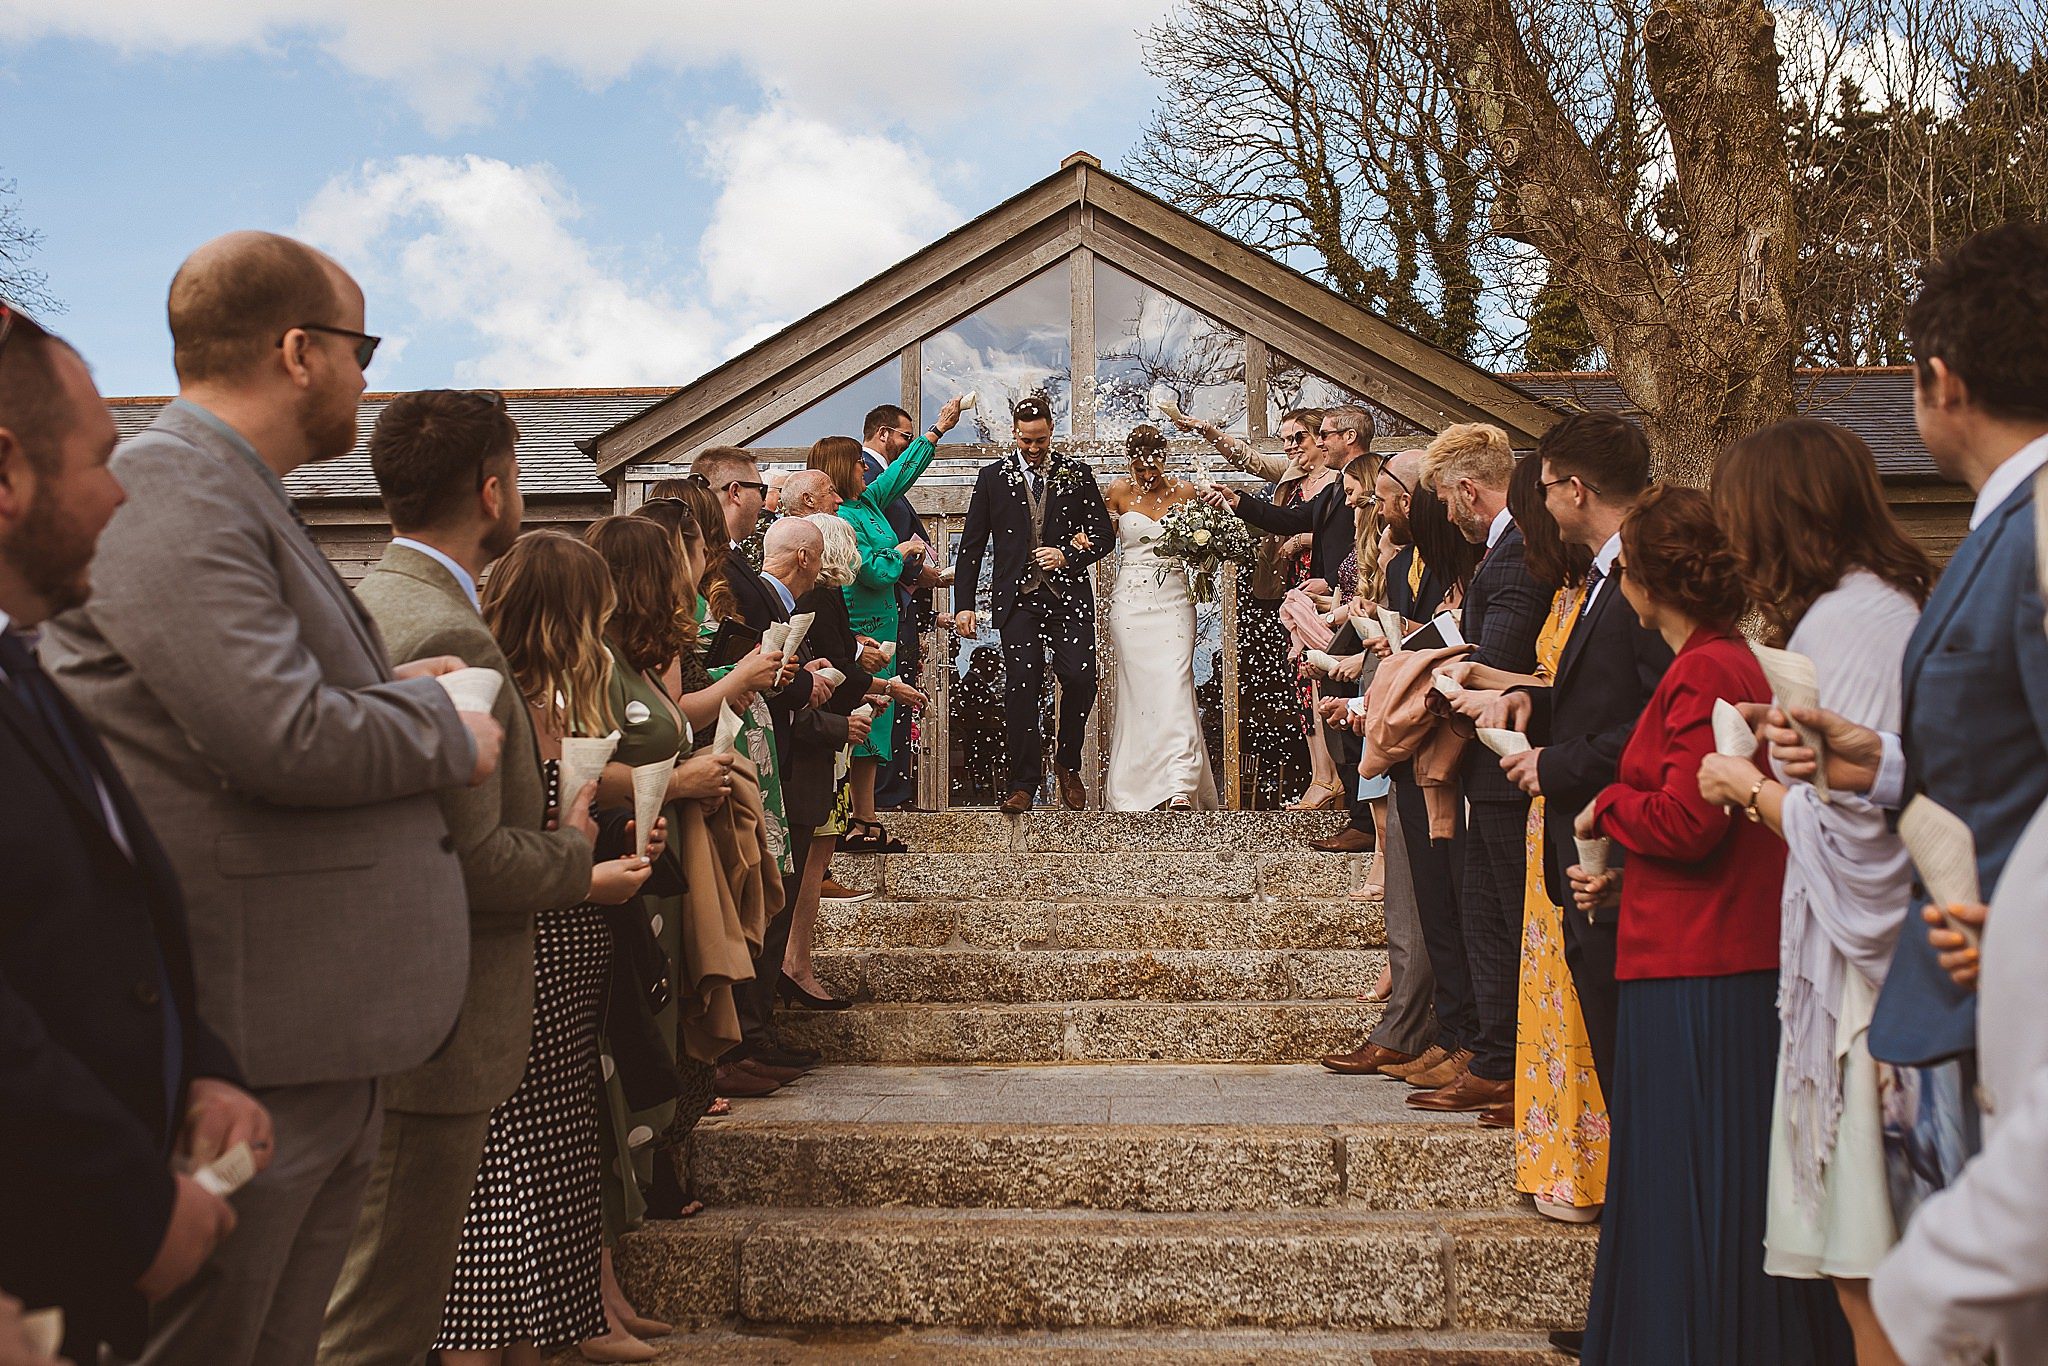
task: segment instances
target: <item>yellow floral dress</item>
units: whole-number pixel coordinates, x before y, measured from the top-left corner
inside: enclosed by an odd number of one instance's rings
[[[1546,1204],[1584,1209],[1604,1204],[1608,1164],[1609,1118],[1593,1063],[1580,1006],[1565,957],[1563,910],[1549,900],[1544,877],[1544,801],[1532,801],[1528,825],[1524,931],[1520,957],[1516,1068],[1516,1188]],[[1558,591],[1536,645],[1539,677],[1552,680],[1582,604],[1583,588],[1567,586]]]

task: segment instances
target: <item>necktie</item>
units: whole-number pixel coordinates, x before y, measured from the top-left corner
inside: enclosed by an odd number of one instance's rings
[[[1042,503],[1044,495],[1044,479],[1042,473],[1034,467],[1030,473],[1030,478],[1033,501]]]
[[[73,730],[53,684],[42,670],[35,656],[17,634],[11,632],[0,633],[0,671],[4,671],[16,695],[37,719],[72,769],[72,773],[97,810],[97,789],[94,770]]]
[[[1589,566],[1586,577],[1585,600],[1590,603],[1604,577],[1597,562]]]

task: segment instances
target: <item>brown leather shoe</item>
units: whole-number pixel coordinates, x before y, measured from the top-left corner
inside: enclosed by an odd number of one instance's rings
[[[1449,1051],[1437,1045],[1432,1045],[1422,1054],[1410,1062],[1385,1064],[1379,1069],[1382,1075],[1405,1081],[1411,1076],[1438,1066],[1451,1056]]]
[[[1411,1108],[1433,1112],[1462,1113],[1481,1111],[1504,1104],[1512,1108],[1514,1095],[1513,1080],[1491,1081],[1475,1076],[1469,1070],[1455,1080],[1439,1089],[1411,1094],[1405,1103]]]
[[[1429,1069],[1412,1073],[1404,1079],[1411,1087],[1434,1090],[1447,1085],[1465,1073],[1473,1056],[1471,1051],[1461,1049],[1445,1058],[1437,1065]]]
[[[1378,1075],[1382,1066],[1405,1064],[1415,1060],[1415,1056],[1386,1048],[1368,1041],[1352,1052],[1327,1056],[1321,1059],[1321,1064],[1330,1071],[1345,1075]]]
[[[763,1077],[779,1085],[787,1085],[805,1075],[810,1069],[806,1067],[784,1066],[768,1062],[758,1057],[748,1057],[733,1066],[737,1068]]]
[[[820,886],[820,896],[822,900],[849,902],[862,902],[870,899],[876,894],[872,891],[862,891],[850,888],[827,875]]]
[[[1337,853],[1360,853],[1371,852],[1375,846],[1374,836],[1370,833],[1348,826],[1334,836],[1308,841],[1308,847],[1315,851]]]
[[[1478,1123],[1481,1128],[1510,1129],[1515,1126],[1515,1107],[1513,1102],[1504,1102],[1479,1112]]]
[[[1058,788],[1063,805],[1070,810],[1084,810],[1086,798],[1085,788],[1078,773],[1059,767],[1056,771]]]
[[[1025,790],[1020,789],[1012,791],[999,807],[1000,812],[1011,815],[1023,815],[1032,809],[1033,802],[1031,793]]]
[[[714,1090],[717,1095],[730,1098],[750,1098],[764,1096],[780,1089],[779,1083],[738,1063],[718,1066],[714,1076]]]

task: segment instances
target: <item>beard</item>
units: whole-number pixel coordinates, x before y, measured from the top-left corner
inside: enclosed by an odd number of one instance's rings
[[[49,617],[84,604],[91,594],[90,566],[99,535],[88,533],[62,515],[47,489],[33,502],[13,537],[0,545],[0,557],[44,604]]]
[[[327,462],[345,456],[353,450],[358,440],[357,407],[355,398],[337,394],[330,396],[315,393],[307,396],[296,412],[297,424],[311,454],[309,463]]]

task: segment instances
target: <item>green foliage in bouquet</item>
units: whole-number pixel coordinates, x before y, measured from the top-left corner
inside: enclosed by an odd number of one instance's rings
[[[1222,511],[1196,499],[1172,506],[1160,520],[1160,536],[1155,549],[1162,563],[1161,581],[1173,566],[1186,570],[1196,601],[1210,602],[1216,599],[1220,571],[1227,563],[1250,567],[1256,559],[1257,536],[1236,514]]]

